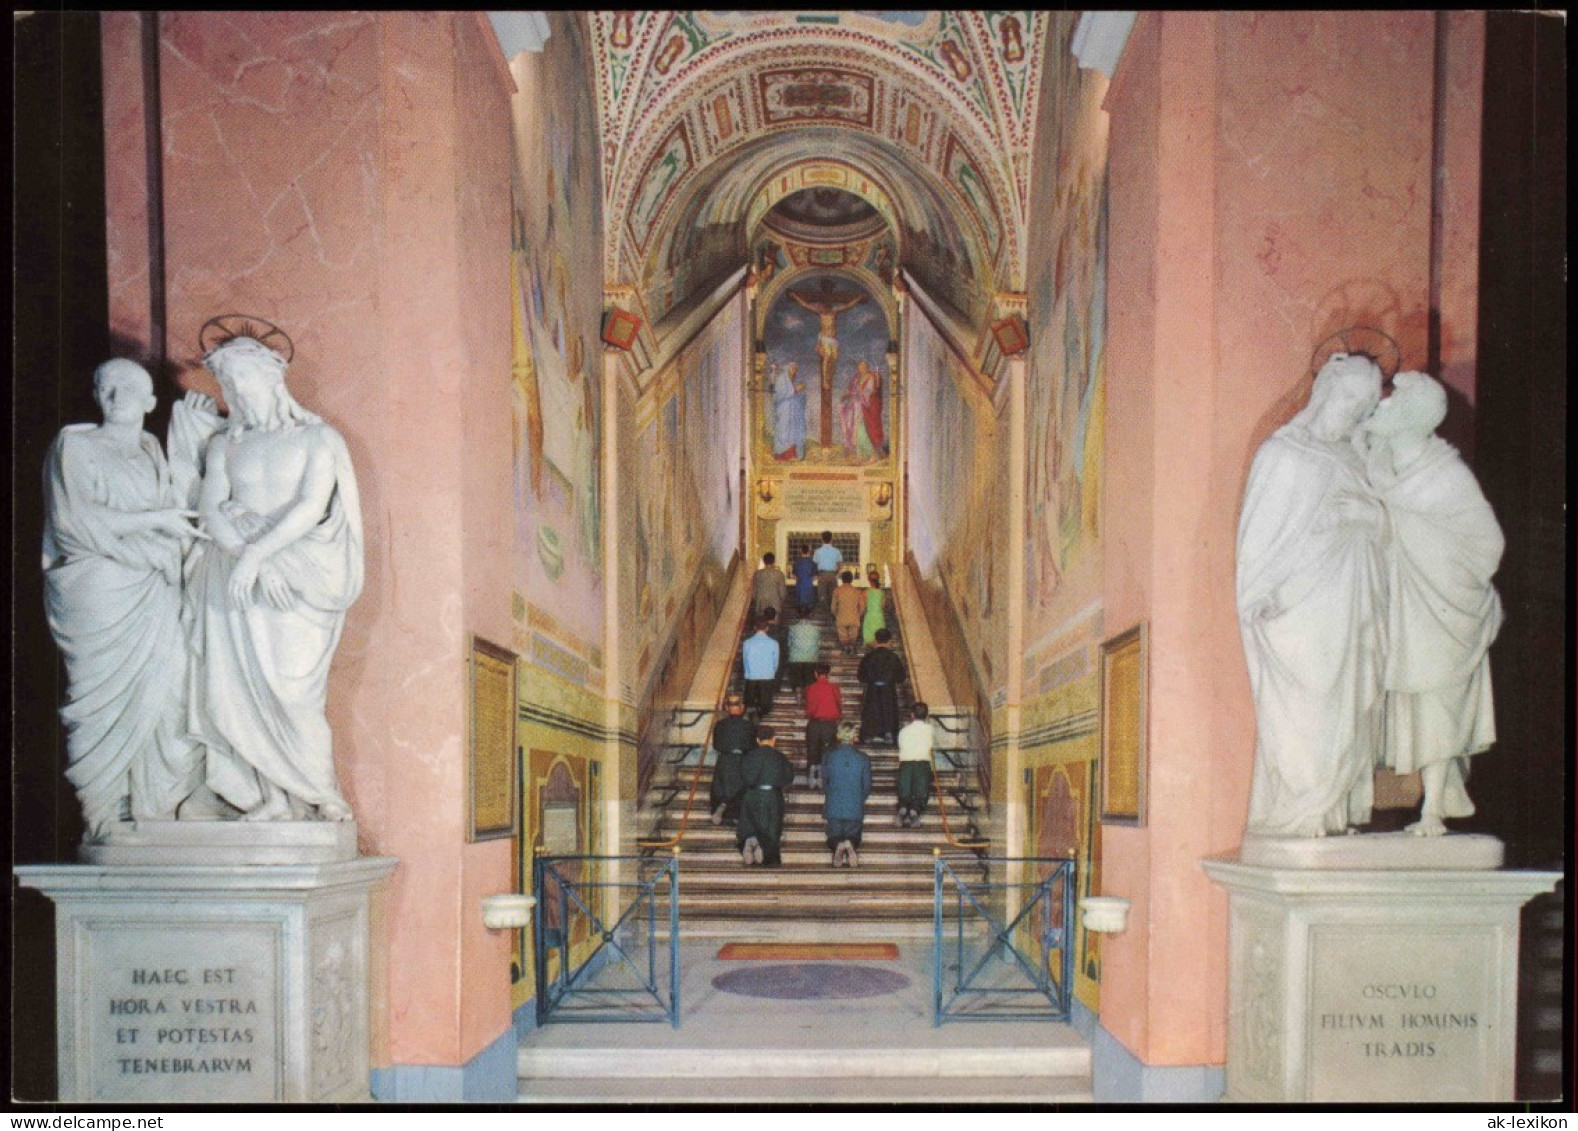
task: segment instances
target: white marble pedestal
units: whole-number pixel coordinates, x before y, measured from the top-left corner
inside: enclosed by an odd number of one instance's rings
[[[1235,857],[1203,860],[1203,867],[1230,896],[1230,988],[1226,1101],[1233,1102],[1506,1102],[1514,1099],[1519,910],[1532,896],[1553,889],[1560,873],[1499,871],[1500,844],[1492,838],[1440,838],[1436,851],[1457,867],[1421,867],[1422,838],[1355,837],[1244,846],[1250,859],[1296,859],[1300,866],[1248,864]],[[1441,843],[1458,840],[1490,841],[1492,845]]]
[[[83,852],[109,862],[16,867],[19,882],[44,893],[56,907],[58,1069],[61,1101],[85,1103],[233,1103],[369,1101],[369,906],[372,890],[392,873],[394,858],[355,857],[354,825],[280,823],[274,826],[189,822],[165,839],[157,827],[128,825],[102,846]],[[261,841],[267,864],[232,863],[236,837]],[[199,864],[206,843],[217,863]]]

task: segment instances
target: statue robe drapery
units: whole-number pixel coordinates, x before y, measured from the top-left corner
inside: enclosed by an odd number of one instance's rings
[[[65,427],[50,447],[45,466],[46,525],[42,550],[48,623],[66,661],[69,693],[61,713],[67,735],[67,776],[78,793],[91,836],[99,825],[122,818],[121,801],[129,795],[133,819],[170,819],[199,780],[198,751],[182,737],[187,654],[180,621],[180,541],[147,533],[116,536],[106,525],[105,512],[141,512],[177,506],[170,470],[156,439],[142,432],[137,454],[118,452],[99,437],[97,425]]]
[[[1248,832],[1270,836],[1314,836],[1368,821],[1373,799],[1373,772],[1378,756],[1385,604],[1383,569],[1372,535],[1359,525],[1341,520],[1337,506],[1342,495],[1369,497],[1359,456],[1351,442],[1316,440],[1297,421],[1281,428],[1258,450],[1250,472],[1238,531],[1237,598],[1241,632],[1258,719]]]
[[[1452,446],[1433,436],[1424,453],[1396,477],[1377,475],[1377,485],[1391,521],[1392,537],[1387,559],[1390,587],[1388,610],[1389,647],[1385,675],[1385,763],[1399,773],[1411,773],[1433,762],[1450,761],[1440,816],[1465,817],[1475,812],[1464,787],[1465,757],[1485,750],[1496,741],[1488,653],[1503,621],[1502,604],[1491,583],[1504,549],[1503,533],[1475,478]]]
[[[237,560],[212,544],[199,544],[188,587],[191,635],[198,660],[193,670],[190,725],[193,732],[207,747],[207,784],[230,804],[247,811],[264,801],[263,778],[290,796],[294,807],[341,802],[334,766],[331,734],[325,713],[329,669],[349,607],[359,594],[363,580],[363,537],[357,484],[343,439],[326,425],[317,424],[334,453],[335,487],[323,518],[311,531],[270,558],[290,585],[296,601],[290,610],[278,610],[256,593],[241,607],[232,602],[227,588]],[[268,527],[265,519],[232,503],[224,507],[244,538],[251,542]]]

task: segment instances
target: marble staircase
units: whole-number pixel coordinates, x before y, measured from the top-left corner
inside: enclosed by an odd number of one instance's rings
[[[784,926],[798,925],[797,937],[818,937],[813,924],[823,924],[833,932],[858,924],[887,925],[911,937],[931,932],[933,920],[934,849],[968,860],[970,854],[954,844],[977,840],[982,802],[971,771],[951,768],[940,754],[938,775],[947,808],[947,829],[935,795],[919,823],[907,829],[899,825],[896,802],[897,752],[894,746],[858,744],[872,758],[873,790],[868,801],[859,869],[832,868],[825,840],[821,790],[810,787],[805,764],[805,715],[801,696],[788,686],[787,673],[766,721],[778,735],[778,747],[796,768],[796,781],[787,789],[782,867],[744,867],[736,847],[733,827],[712,825],[706,805],[713,766],[694,762],[674,767],[653,789],[670,800],[650,839],[673,838],[680,830],[682,931],[686,933],[784,936]],[[864,646],[851,656],[840,649],[829,612],[819,608],[813,615],[822,635],[821,658],[832,666],[831,680],[842,689],[845,719],[859,720],[862,691],[856,672]],[[890,598],[886,613],[895,651],[905,657],[903,631]],[[730,688],[742,687],[737,641]],[[900,710],[907,715],[912,697],[909,685],[900,687]],[[694,781],[694,797],[688,822],[682,815]]]

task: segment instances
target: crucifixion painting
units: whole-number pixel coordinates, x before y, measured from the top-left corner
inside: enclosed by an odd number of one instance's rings
[[[865,295],[857,292],[853,296],[833,293],[831,280],[824,279],[819,293],[811,298],[798,291],[789,290],[788,295],[797,304],[818,316],[819,322],[816,350],[821,361],[820,372],[820,387],[821,405],[819,442],[824,449],[831,447],[833,434],[833,386],[839,354],[839,341],[837,333],[837,319],[839,315],[850,310],[866,301]]]

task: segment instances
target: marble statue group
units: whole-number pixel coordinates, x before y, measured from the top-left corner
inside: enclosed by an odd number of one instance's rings
[[[44,561],[48,622],[66,661],[67,774],[81,801],[90,842],[104,839],[119,822],[175,819],[349,820],[352,815],[338,788],[325,709],[329,668],[349,609],[363,586],[363,548],[359,495],[346,444],[334,429],[296,403],[285,386],[286,359],[253,337],[223,341],[203,358],[222,390],[229,416],[220,416],[213,399],[193,392],[172,409],[168,458],[142,424],[156,402],[149,372],[129,359],[108,360],[93,375],[103,423],[66,426],[46,457]]]
[[[1433,434],[1447,413],[1443,386],[1422,372],[1397,373],[1390,396],[1382,400],[1382,371],[1368,355],[1337,353],[1323,363],[1307,406],[1266,441],[1253,460],[1241,512],[1237,550],[1237,606],[1258,723],[1248,833],[1265,837],[1313,837],[1345,832],[1370,821],[1376,768],[1421,774],[1424,794],[1420,817],[1408,830],[1422,836],[1446,833],[1444,819],[1473,815],[1465,784],[1468,758],[1495,743],[1488,651],[1502,623],[1501,603],[1491,583],[1504,547],[1502,532],[1472,473],[1452,446]]]

